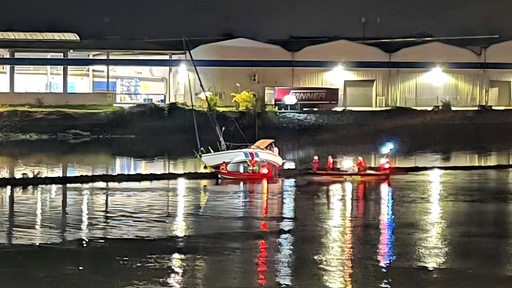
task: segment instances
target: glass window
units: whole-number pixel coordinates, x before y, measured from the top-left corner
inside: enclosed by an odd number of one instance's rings
[[[9,92],[9,66],[7,65],[0,65],[0,92]],[[7,50],[4,50],[0,49],[0,58],[8,58],[9,54]]]
[[[94,70],[94,66],[68,66],[68,93],[89,93],[93,92],[93,85],[95,80]],[[79,58],[81,59],[94,58],[99,55],[105,55],[101,52],[83,51],[73,51],[68,52],[68,58]]]
[[[140,103],[149,103],[164,104],[166,97],[168,78],[168,67],[136,66],[110,66],[110,79],[114,81],[115,101],[117,103],[135,104]],[[113,59],[169,59],[169,55],[152,55],[134,52],[130,53],[121,53],[111,53],[110,58]]]
[[[63,93],[63,66],[15,66],[14,85],[15,83],[14,92],[46,92]],[[63,53],[48,53],[40,52],[42,53],[26,52],[16,52],[14,57],[21,58],[63,58]]]
[[[116,94],[115,101],[117,103],[135,104],[140,103],[148,103],[165,104],[166,87],[166,78],[152,74],[152,67],[119,66],[110,66],[110,76],[115,85],[114,90]]]

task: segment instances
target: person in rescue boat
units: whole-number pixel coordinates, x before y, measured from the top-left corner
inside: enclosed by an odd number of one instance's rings
[[[312,163],[312,171],[316,172],[318,170],[319,164],[319,160],[318,156],[315,155],[313,158]]]
[[[333,158],[330,154],[327,159],[327,170],[330,170],[328,171],[332,170],[333,166],[333,162],[334,162]]]
[[[364,160],[361,156],[358,157],[357,166],[357,171],[359,172],[363,172],[367,170],[366,162]]]

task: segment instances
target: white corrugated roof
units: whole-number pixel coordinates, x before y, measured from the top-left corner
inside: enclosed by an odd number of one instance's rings
[[[0,33],[0,41],[54,41],[69,42],[73,42],[80,41],[79,35],[75,33],[65,32],[18,32],[4,31]]]

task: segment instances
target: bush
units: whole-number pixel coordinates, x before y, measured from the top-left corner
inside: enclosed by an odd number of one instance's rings
[[[235,103],[235,107],[240,110],[251,111],[249,110],[254,110],[256,101],[256,93],[249,90],[245,90],[239,93],[233,93],[230,95],[234,97],[232,101]]]
[[[441,110],[452,110],[452,104],[450,100],[441,100]]]

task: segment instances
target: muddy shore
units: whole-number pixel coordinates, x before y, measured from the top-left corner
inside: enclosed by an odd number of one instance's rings
[[[258,114],[239,112],[217,112],[215,119],[224,130],[225,140],[233,142],[252,142],[257,138],[274,138],[279,142],[302,146],[356,146],[361,148],[374,147],[384,141],[391,139],[399,141],[404,151],[432,150],[437,151],[506,149],[512,147],[512,111],[491,109],[468,111],[441,110],[437,111],[423,111],[401,108],[370,112],[348,111],[315,111],[308,113],[286,113],[264,112]],[[60,140],[69,142],[71,147],[88,146],[79,142],[95,141],[98,145],[116,146],[115,142],[130,143],[121,146],[137,154],[138,149],[148,150],[148,143],[157,154],[168,149],[177,155],[186,155],[197,146],[194,118],[196,118],[201,147],[216,147],[216,137],[209,113],[195,112],[194,116],[191,110],[175,107],[167,109],[151,106],[144,106],[111,112],[86,113],[55,111],[38,112],[34,111],[12,111],[0,113],[0,128],[1,142],[4,149],[14,149],[10,146],[19,147],[20,141],[25,142],[38,141],[41,146],[47,140]]]

